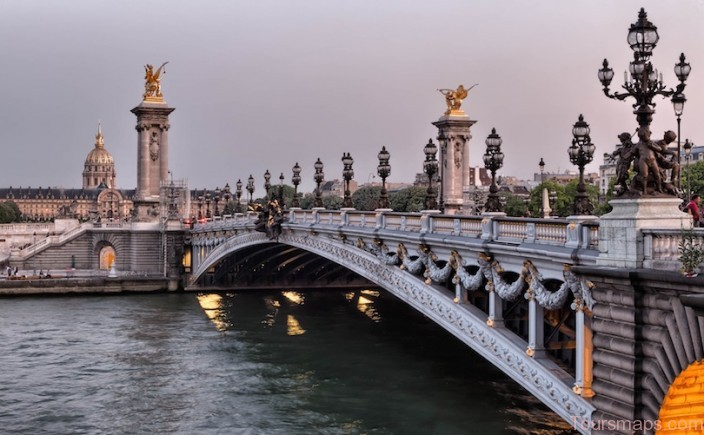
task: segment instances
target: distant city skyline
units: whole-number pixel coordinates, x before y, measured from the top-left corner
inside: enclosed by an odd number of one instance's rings
[[[682,51],[693,68],[685,92],[688,99],[682,119],[682,139],[704,140],[696,126],[704,116],[704,25],[704,0],[593,2],[576,3],[556,1],[444,1],[328,2],[324,1],[196,2],[74,1],[5,1],[0,9],[0,51],[4,61],[0,73],[0,142],[3,158],[0,187],[80,187],[84,160],[92,148],[100,120],[106,148],[115,158],[118,188],[130,189],[136,186],[137,135],[132,110],[142,99],[145,65],[169,61],[162,84],[165,101],[177,110],[170,116],[170,167],[176,179],[187,179],[191,188],[215,188],[254,175],[260,193],[267,168],[276,180],[282,171],[290,185],[291,167],[297,162],[302,166],[302,191],[313,189],[313,162],[320,156],[327,179],[341,178],[343,151],[352,153],[357,183],[370,182],[376,173],[377,154],[383,145],[391,152],[391,182],[411,182],[422,169],[423,145],[438,134],[433,124],[445,111],[444,97],[436,90],[477,83],[462,107],[478,123],[471,128],[470,165],[481,166],[484,141],[494,126],[503,139],[504,166],[497,174],[531,179],[542,156],[548,173],[574,169],[567,156],[572,126],[581,112],[590,126],[597,153],[587,171],[597,172],[603,153],[613,151],[618,133],[635,130],[636,124],[630,103],[610,100],[603,95],[596,73],[605,57],[616,72],[611,89],[618,89],[632,55],[626,41],[627,30],[643,6],[661,35],[652,59],[669,88],[678,83],[672,70]],[[677,130],[670,100],[658,98],[652,136],[659,138],[666,129]]]

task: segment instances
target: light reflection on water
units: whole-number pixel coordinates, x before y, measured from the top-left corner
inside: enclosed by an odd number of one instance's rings
[[[493,367],[427,319],[385,293],[333,291],[285,292],[211,294],[125,295],[109,297],[15,298],[0,300],[0,341],[7,351],[0,354],[0,424],[3,433],[124,433],[383,434],[438,434],[569,433],[566,425]]]

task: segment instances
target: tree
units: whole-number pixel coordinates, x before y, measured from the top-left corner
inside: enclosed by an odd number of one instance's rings
[[[0,203],[0,223],[5,223],[20,222],[22,215],[16,203],[12,201],[7,201]]]
[[[390,205],[393,210],[397,212],[418,212],[424,209],[424,204],[426,192],[426,188],[422,187],[409,187],[393,192],[390,196]]]
[[[511,193],[507,193],[502,195],[506,200],[504,211],[508,216],[513,217],[526,217],[526,213],[529,209],[524,201],[523,197]]]
[[[381,187],[377,186],[365,186],[358,189],[350,196],[353,203],[353,207],[358,210],[369,211],[375,210],[378,206],[378,202],[381,192]]]
[[[697,161],[697,163],[686,165],[682,168],[681,187],[686,193],[688,186],[689,181],[689,188],[693,194],[704,195],[704,161]],[[688,199],[689,195],[687,195]]]

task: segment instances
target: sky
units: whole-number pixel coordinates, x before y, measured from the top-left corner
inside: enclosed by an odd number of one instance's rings
[[[611,89],[618,89],[632,53],[626,42],[627,31],[643,6],[661,36],[652,58],[669,88],[678,84],[672,68],[683,51],[693,68],[685,92],[688,99],[682,118],[682,138],[704,142],[700,129],[704,109],[704,0],[579,1],[445,0],[428,1],[408,0],[217,0],[195,1],[161,0],[63,0],[0,0],[0,187],[80,187],[84,160],[94,145],[97,125],[101,121],[106,148],[115,157],[118,188],[136,187],[137,146],[136,117],[129,111],[140,103],[144,87],[144,65],[168,62],[162,84],[165,101],[176,110],[170,115],[169,160],[175,179],[187,179],[191,188],[213,188],[254,175],[260,192],[265,170],[269,169],[275,182],[282,171],[290,184],[291,168],[297,161],[302,166],[303,190],[313,189],[313,164],[318,157],[323,161],[326,179],[341,178],[343,151],[352,153],[356,180],[361,184],[376,179],[377,154],[383,145],[391,154],[391,182],[411,181],[422,170],[423,146],[438,133],[433,125],[446,109],[444,98],[436,89],[478,84],[461,106],[475,123],[469,148],[471,166],[481,165],[487,137],[493,127],[503,139],[504,165],[498,174],[531,179],[542,156],[548,173],[573,169],[567,154],[572,127],[581,113],[590,126],[597,157],[587,169],[597,171],[604,152],[613,152],[619,132],[636,130],[630,103],[605,98],[596,74],[605,57],[616,73]],[[654,139],[677,126],[670,100],[658,97],[653,129]]]

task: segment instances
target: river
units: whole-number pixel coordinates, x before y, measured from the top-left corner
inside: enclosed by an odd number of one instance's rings
[[[320,290],[303,292],[270,291],[217,294],[155,294],[100,296],[24,297],[0,298],[0,431],[4,434],[399,434],[570,434],[569,427],[509,378],[451,335],[389,294],[375,291]]]

